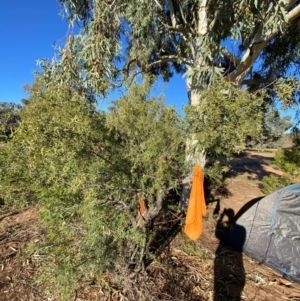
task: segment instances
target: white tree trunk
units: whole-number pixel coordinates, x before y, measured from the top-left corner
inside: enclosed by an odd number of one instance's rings
[[[181,207],[187,207],[190,195],[192,180],[193,173],[193,169],[196,165],[200,165],[204,169],[206,161],[206,154],[204,149],[194,148],[198,141],[192,136],[187,142],[186,149],[186,165],[187,167],[184,182],[181,193],[180,204]],[[198,83],[193,82],[193,78],[187,78],[187,86],[189,101],[189,105],[197,105],[200,101],[201,95],[202,89],[203,91],[203,86],[196,84]],[[195,151],[191,151],[192,148]]]
[[[238,85],[241,85],[243,81],[269,40],[277,34],[279,30],[278,28],[274,28],[271,32],[263,32],[263,26],[261,26],[254,37],[251,44],[244,54],[241,60],[239,60],[237,67],[228,77],[229,81]],[[187,141],[187,153],[186,158],[187,168],[185,182],[192,179],[192,171],[194,166],[198,164],[203,168],[205,167],[206,157],[205,149],[197,149],[193,154],[190,150],[198,141],[192,137]],[[194,76],[187,79],[187,87],[190,105],[196,105],[200,102],[201,96],[201,91],[203,91],[203,87],[200,83],[196,81]],[[198,26],[197,30],[199,35],[204,35],[208,32],[209,28],[206,8],[208,0],[200,0],[198,15]],[[180,199],[181,206],[186,207],[189,199],[191,184],[184,184],[182,191],[181,200]],[[287,22],[290,23],[300,15],[300,5],[298,5],[287,14]],[[194,51],[193,60],[194,66],[201,66],[201,58],[198,54],[197,47],[193,47],[193,53]],[[294,0],[287,0],[286,9],[290,8],[296,1]]]

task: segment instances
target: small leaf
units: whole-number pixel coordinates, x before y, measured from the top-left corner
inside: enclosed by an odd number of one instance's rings
[[[271,2],[269,5],[269,6],[266,12],[268,14],[270,12],[273,7],[273,3]]]
[[[287,15],[285,9],[282,7],[280,7],[281,12],[285,22],[288,22],[287,17]]]

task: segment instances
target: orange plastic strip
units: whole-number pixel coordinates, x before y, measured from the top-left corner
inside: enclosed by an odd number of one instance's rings
[[[140,194],[140,193],[137,194],[139,209],[139,211],[142,217],[146,212],[147,210],[145,203]]]
[[[202,224],[202,218],[206,213],[206,206],[205,201],[203,183],[204,185],[204,175],[201,166],[197,165],[194,169],[194,172],[191,192],[189,202],[186,218],[184,233],[192,240],[198,239],[202,232],[203,225]]]

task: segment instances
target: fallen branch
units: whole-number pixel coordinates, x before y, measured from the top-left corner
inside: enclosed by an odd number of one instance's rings
[[[21,212],[17,210],[15,211],[9,212],[5,214],[0,217],[0,221],[1,221],[6,218],[20,213]]]

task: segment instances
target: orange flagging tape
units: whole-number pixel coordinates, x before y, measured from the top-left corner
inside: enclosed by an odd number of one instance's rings
[[[141,217],[143,217],[147,210],[145,203],[140,194],[139,192],[137,195],[139,210]]]
[[[188,207],[184,231],[187,236],[192,240],[196,240],[201,235],[202,231],[202,218],[206,213],[206,208],[205,201],[203,183],[204,185],[204,177],[203,172],[201,166],[197,165],[194,169],[194,172],[191,192]]]

